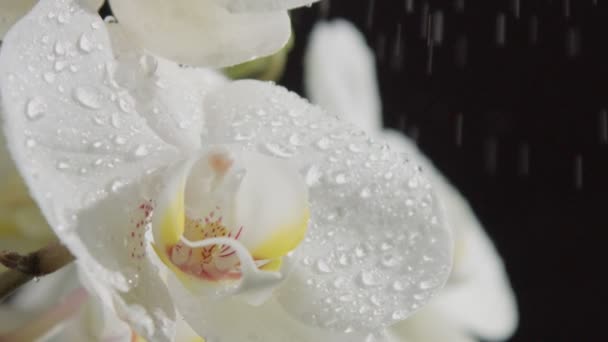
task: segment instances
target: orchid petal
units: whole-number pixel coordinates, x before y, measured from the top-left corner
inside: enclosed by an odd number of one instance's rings
[[[382,126],[381,103],[376,77],[374,55],[368,47],[364,36],[351,24],[344,20],[335,20],[328,23],[323,22],[316,24],[310,37],[305,58],[305,82],[306,92],[312,102],[356,125],[367,132],[375,132],[380,130]]]
[[[456,241],[455,268],[451,282],[430,306],[440,310],[467,329],[484,339],[493,340],[503,340],[511,336],[517,327],[518,319],[515,296],[509,282],[504,265],[490,239],[472,214],[472,210],[456,192],[453,198],[446,197],[447,217],[455,219],[455,233]],[[465,224],[456,225],[461,222]]]
[[[203,122],[202,105],[204,97],[209,89],[226,82],[225,78],[219,73],[209,69],[184,67],[161,58],[156,58],[147,54],[131,40],[121,24],[111,22],[107,24],[112,42],[113,51],[118,63],[115,74],[115,80],[120,87],[126,89],[132,98],[132,102],[124,100],[120,104],[122,109],[128,111],[135,111],[143,114],[147,124],[164,140],[184,150],[194,150],[200,147],[200,137],[205,127]]]
[[[222,67],[236,64],[259,57],[271,54],[280,49],[288,40],[291,32],[289,17],[285,11],[261,13],[231,13],[212,1],[192,0],[111,0],[110,3],[114,14],[132,37],[150,51],[166,58],[189,65]]]
[[[116,84],[113,73],[116,67],[110,46],[110,40],[98,15],[70,0],[56,1],[42,1],[7,34],[0,57],[0,83],[8,147],[42,211],[55,232],[69,248],[88,277],[97,280],[89,282],[87,288],[100,297],[106,306],[114,306],[125,319],[137,323],[146,336],[160,339],[171,334],[170,322],[174,314],[168,294],[155,268],[145,256],[147,246],[138,233],[136,241],[128,235],[135,232],[135,220],[145,220],[145,213],[138,208],[148,199],[146,192],[151,183],[145,179],[153,170],[170,162],[176,154],[176,146],[166,142],[151,128],[146,125],[143,113],[122,111],[120,99],[133,101],[128,92]],[[137,249],[137,254],[127,249],[122,243]],[[130,305],[136,302],[147,306]]]
[[[444,316],[441,311],[437,311],[427,307],[425,307],[408,319],[389,328],[392,335],[396,340],[404,342],[477,342],[477,339],[473,337],[457,323],[453,321],[451,317]]]
[[[287,341],[300,342],[323,341],[339,342],[364,341],[367,334],[354,332],[350,333],[334,332],[313,327],[305,324],[294,318],[286,312],[280,303],[275,299],[271,299],[259,306],[252,306],[243,301],[233,297],[218,301],[202,297],[193,297],[181,288],[180,284],[170,284],[169,287],[175,300],[186,320],[193,323],[191,327],[201,336],[211,341],[229,341],[252,342],[260,341],[269,342],[282,342]],[[374,342],[382,341],[379,339]]]
[[[444,283],[450,270],[451,250],[450,234],[442,222],[431,187],[416,165],[393,154],[381,145],[370,143],[362,132],[328,115],[296,95],[276,86],[254,81],[236,81],[209,94],[205,106],[207,115],[224,114],[226,123],[218,122],[210,130],[207,138],[218,143],[238,143],[241,148],[288,160],[296,164],[308,184],[311,207],[311,225],[306,239],[298,249],[306,257],[294,269],[292,274],[278,290],[278,298],[288,312],[301,320],[335,330],[374,330],[404,319],[427,301]],[[327,314],[335,319],[326,319]],[[371,314],[363,315],[360,310]]]
[[[435,186],[445,212],[445,219],[454,230],[455,250],[453,272],[447,285],[428,307],[459,324],[462,330],[468,330],[485,339],[500,340],[508,338],[514,331],[517,325],[518,317],[515,298],[509,283],[504,265],[498,253],[465,199],[417,148],[414,143],[402,134],[391,131],[386,131],[380,136],[398,151],[417,156]]]
[[[225,7],[232,12],[263,12],[281,10],[288,10],[303,6],[310,6],[318,0],[258,0],[254,1],[248,0],[212,0],[212,1]]]

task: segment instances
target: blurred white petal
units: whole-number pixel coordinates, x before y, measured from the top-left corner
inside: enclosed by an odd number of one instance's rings
[[[291,32],[290,21],[286,11],[251,13],[231,13],[223,7],[210,0],[110,0],[113,13],[133,39],[151,52],[180,63],[191,65],[220,67],[232,65],[271,54],[280,49],[288,40]]]
[[[305,58],[305,83],[306,93],[312,102],[354,124],[369,133],[379,131],[382,126],[381,102],[376,79],[374,55],[367,46],[364,36],[349,22],[342,20],[336,20],[331,22],[319,22],[314,28],[310,36]]]

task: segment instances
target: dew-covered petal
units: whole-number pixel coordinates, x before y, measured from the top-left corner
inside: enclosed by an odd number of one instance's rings
[[[350,122],[369,133],[379,131],[382,127],[381,104],[376,77],[374,55],[367,45],[365,38],[353,25],[344,20],[335,20],[331,22],[320,22],[316,24],[310,37],[305,57],[305,85],[307,95],[312,102],[321,106],[329,112]]]
[[[34,6],[37,0],[3,0],[0,4],[0,41],[12,26],[16,22]],[[90,6],[90,8],[97,10],[103,5],[104,0],[80,0],[83,5]]]
[[[0,41],[6,33],[12,26],[16,22],[31,9],[36,2],[36,0],[3,0],[0,4]]]
[[[173,335],[175,315],[174,308],[160,272],[154,251],[150,248],[149,231],[155,205],[157,177],[153,176],[149,182],[139,182],[121,186],[113,191],[111,195],[78,214],[75,224],[82,233],[73,242],[71,236],[64,238],[75,251],[86,250],[86,253],[77,254],[83,286],[106,306],[114,308],[116,314],[127,322],[142,336],[156,340],[164,340]],[[94,256],[94,261],[89,260],[89,255]]]
[[[111,0],[110,2],[114,14],[133,38],[151,52],[180,63],[199,66],[212,66],[219,67],[233,65],[262,56],[269,55],[278,50],[288,41],[291,31],[289,18],[286,11],[258,13],[231,13],[226,9],[212,1],[184,0]]]
[[[145,216],[139,207],[147,198],[144,191],[150,184],[145,178],[157,168],[173,160],[177,151],[175,147],[161,139],[137,112],[126,112],[121,109],[121,99],[129,99],[129,94],[115,84],[113,71],[116,67],[105,27],[98,15],[69,0],[42,1],[7,34],[0,56],[0,82],[8,147],[31,192],[54,231],[77,258],[81,269],[93,280],[88,288],[107,305],[115,307],[126,319],[139,322],[147,337],[161,338],[168,333],[161,328],[169,326],[173,315],[172,308],[157,272],[145,256],[136,263],[129,235],[135,228],[135,221]],[[138,255],[144,252],[148,244],[138,239]],[[145,303],[146,307],[130,305],[136,302]],[[149,153],[139,153],[143,148]]]
[[[454,219],[455,239],[454,272],[448,284],[431,305],[476,335],[489,340],[504,340],[512,335],[518,325],[518,315],[515,296],[509,282],[507,274],[503,263],[491,241],[474,216],[469,216],[472,212],[467,203],[457,194],[451,198],[445,195],[446,201],[445,206],[448,213],[446,217]],[[455,205],[454,200],[461,201]]]
[[[318,0],[257,0],[253,1],[249,0],[210,0],[225,7],[230,11],[237,12],[262,12],[292,9],[303,6],[310,6]]]
[[[149,126],[164,140],[179,147],[182,151],[194,150],[200,148],[200,136],[205,127],[202,110],[204,97],[210,89],[225,82],[226,78],[212,69],[185,67],[164,59],[150,55],[130,38],[120,23],[111,22],[107,24],[117,65],[114,79],[119,86],[127,91],[133,101],[122,100],[119,104],[124,111],[141,113]],[[139,154],[147,153],[147,149],[140,149]]]
[[[429,308],[460,325],[462,330],[467,330],[485,339],[499,340],[508,338],[514,331],[517,325],[518,317],[515,298],[502,260],[466,200],[434,166],[432,162],[421,153],[413,142],[402,134],[394,131],[386,130],[379,137],[384,140],[394,149],[400,152],[418,156],[422,166],[426,170],[436,189],[442,205],[445,219],[453,230],[455,243],[453,271],[447,285],[429,305]]]
[[[248,342],[282,342],[286,341],[303,342],[329,341],[334,342],[368,341],[364,339],[368,333],[352,333],[332,332],[307,325],[293,318],[276,299],[271,299],[259,306],[252,306],[236,297],[226,298],[220,301],[212,300],[202,297],[193,297],[178,284],[169,284],[172,295],[181,312],[187,321],[192,322],[191,327],[201,336],[210,341],[227,342],[231,341]],[[401,341],[378,338],[368,340],[378,342]]]
[[[218,127],[202,140],[218,143],[239,142],[242,148],[289,160],[296,164],[308,184],[311,207],[311,223],[307,237],[298,249],[304,257],[278,291],[279,300],[291,314],[301,320],[335,330],[373,330],[404,319],[426,302],[443,284],[449,274],[451,259],[451,237],[442,220],[430,185],[415,163],[390,152],[385,146],[371,143],[361,131],[330,116],[284,88],[256,81],[236,81],[210,94],[206,102],[206,114],[224,113],[226,121],[223,127]]]
[[[407,342],[477,342],[478,340],[474,338],[463,328],[449,317],[444,316],[442,312],[434,310],[429,307],[425,307],[411,317],[404,321],[400,322],[389,328],[389,332],[396,341]]]

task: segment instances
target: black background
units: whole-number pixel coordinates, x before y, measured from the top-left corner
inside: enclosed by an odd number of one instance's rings
[[[418,140],[420,146],[469,200],[503,256],[518,299],[521,323],[512,341],[606,341],[607,305],[606,245],[608,177],[608,44],[608,5],[605,0],[527,0],[515,1],[470,0],[434,1],[413,0],[413,12],[408,13],[405,0],[326,0],[308,9],[298,9],[293,15],[296,44],[282,83],[296,91],[302,90],[302,56],[307,35],[315,21],[324,18],[344,17],[356,23],[376,52],[386,126],[397,128]],[[429,73],[429,41],[422,28],[439,10],[443,16],[443,40],[432,45],[432,66]],[[506,29],[504,45],[497,43],[497,28],[503,15]]]

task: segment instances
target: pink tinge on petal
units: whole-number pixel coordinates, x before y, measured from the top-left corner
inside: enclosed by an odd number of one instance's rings
[[[217,281],[227,279],[238,279],[242,276],[238,267],[240,262],[233,248],[228,245],[213,245],[205,247],[192,248],[187,246],[181,241],[175,245],[167,247],[167,253],[171,262],[186,274],[210,281]],[[205,217],[198,219],[194,219],[186,217],[184,237],[191,241],[198,241],[213,238],[220,238],[224,237],[238,240],[244,230],[242,226],[236,229],[231,229],[226,226],[223,220],[222,211],[220,207],[216,205],[215,210],[210,211]]]

